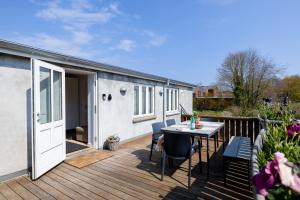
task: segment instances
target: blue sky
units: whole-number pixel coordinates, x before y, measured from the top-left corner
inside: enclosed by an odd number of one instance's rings
[[[255,49],[261,54],[271,59],[277,64],[285,68],[283,75],[300,74],[300,1],[296,0],[158,0],[58,0],[47,1],[31,0],[11,0],[1,2],[0,13],[0,38],[27,44],[34,46],[110,64],[193,83],[209,84],[216,81],[216,71],[228,53],[248,49]]]

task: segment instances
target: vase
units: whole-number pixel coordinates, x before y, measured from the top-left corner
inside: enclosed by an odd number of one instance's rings
[[[118,150],[119,144],[119,142],[108,142],[108,148],[110,151],[114,151]]]

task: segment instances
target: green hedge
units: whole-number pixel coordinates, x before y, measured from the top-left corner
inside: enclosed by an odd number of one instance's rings
[[[194,96],[193,103],[193,109],[196,110],[212,110],[216,111],[219,110],[223,110],[233,105],[234,105],[234,99],[225,98],[227,99],[219,98],[195,98]]]

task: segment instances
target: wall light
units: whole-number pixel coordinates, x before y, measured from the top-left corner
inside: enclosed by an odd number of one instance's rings
[[[102,100],[105,101],[106,99],[106,94],[102,94]]]
[[[128,90],[124,87],[121,87],[120,90],[121,93],[126,93],[127,91]]]
[[[159,93],[160,96],[162,96],[164,92],[162,91],[164,90],[160,90]]]

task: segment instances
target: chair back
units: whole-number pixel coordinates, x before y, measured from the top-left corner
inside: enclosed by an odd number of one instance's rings
[[[199,118],[201,119],[201,121],[212,122],[216,122],[219,120],[210,118],[204,117]]]
[[[163,131],[164,135],[164,151],[166,152],[167,156],[180,159],[184,158],[188,159],[190,155],[192,146],[192,144],[190,136],[188,135],[181,134],[171,133],[167,131]]]
[[[166,122],[167,126],[171,126],[176,124],[176,123],[175,119],[170,119],[166,120]]]
[[[164,122],[156,122],[152,124],[152,129],[153,135],[152,133],[152,138],[156,140],[157,139],[162,135],[161,129],[166,127]]]

